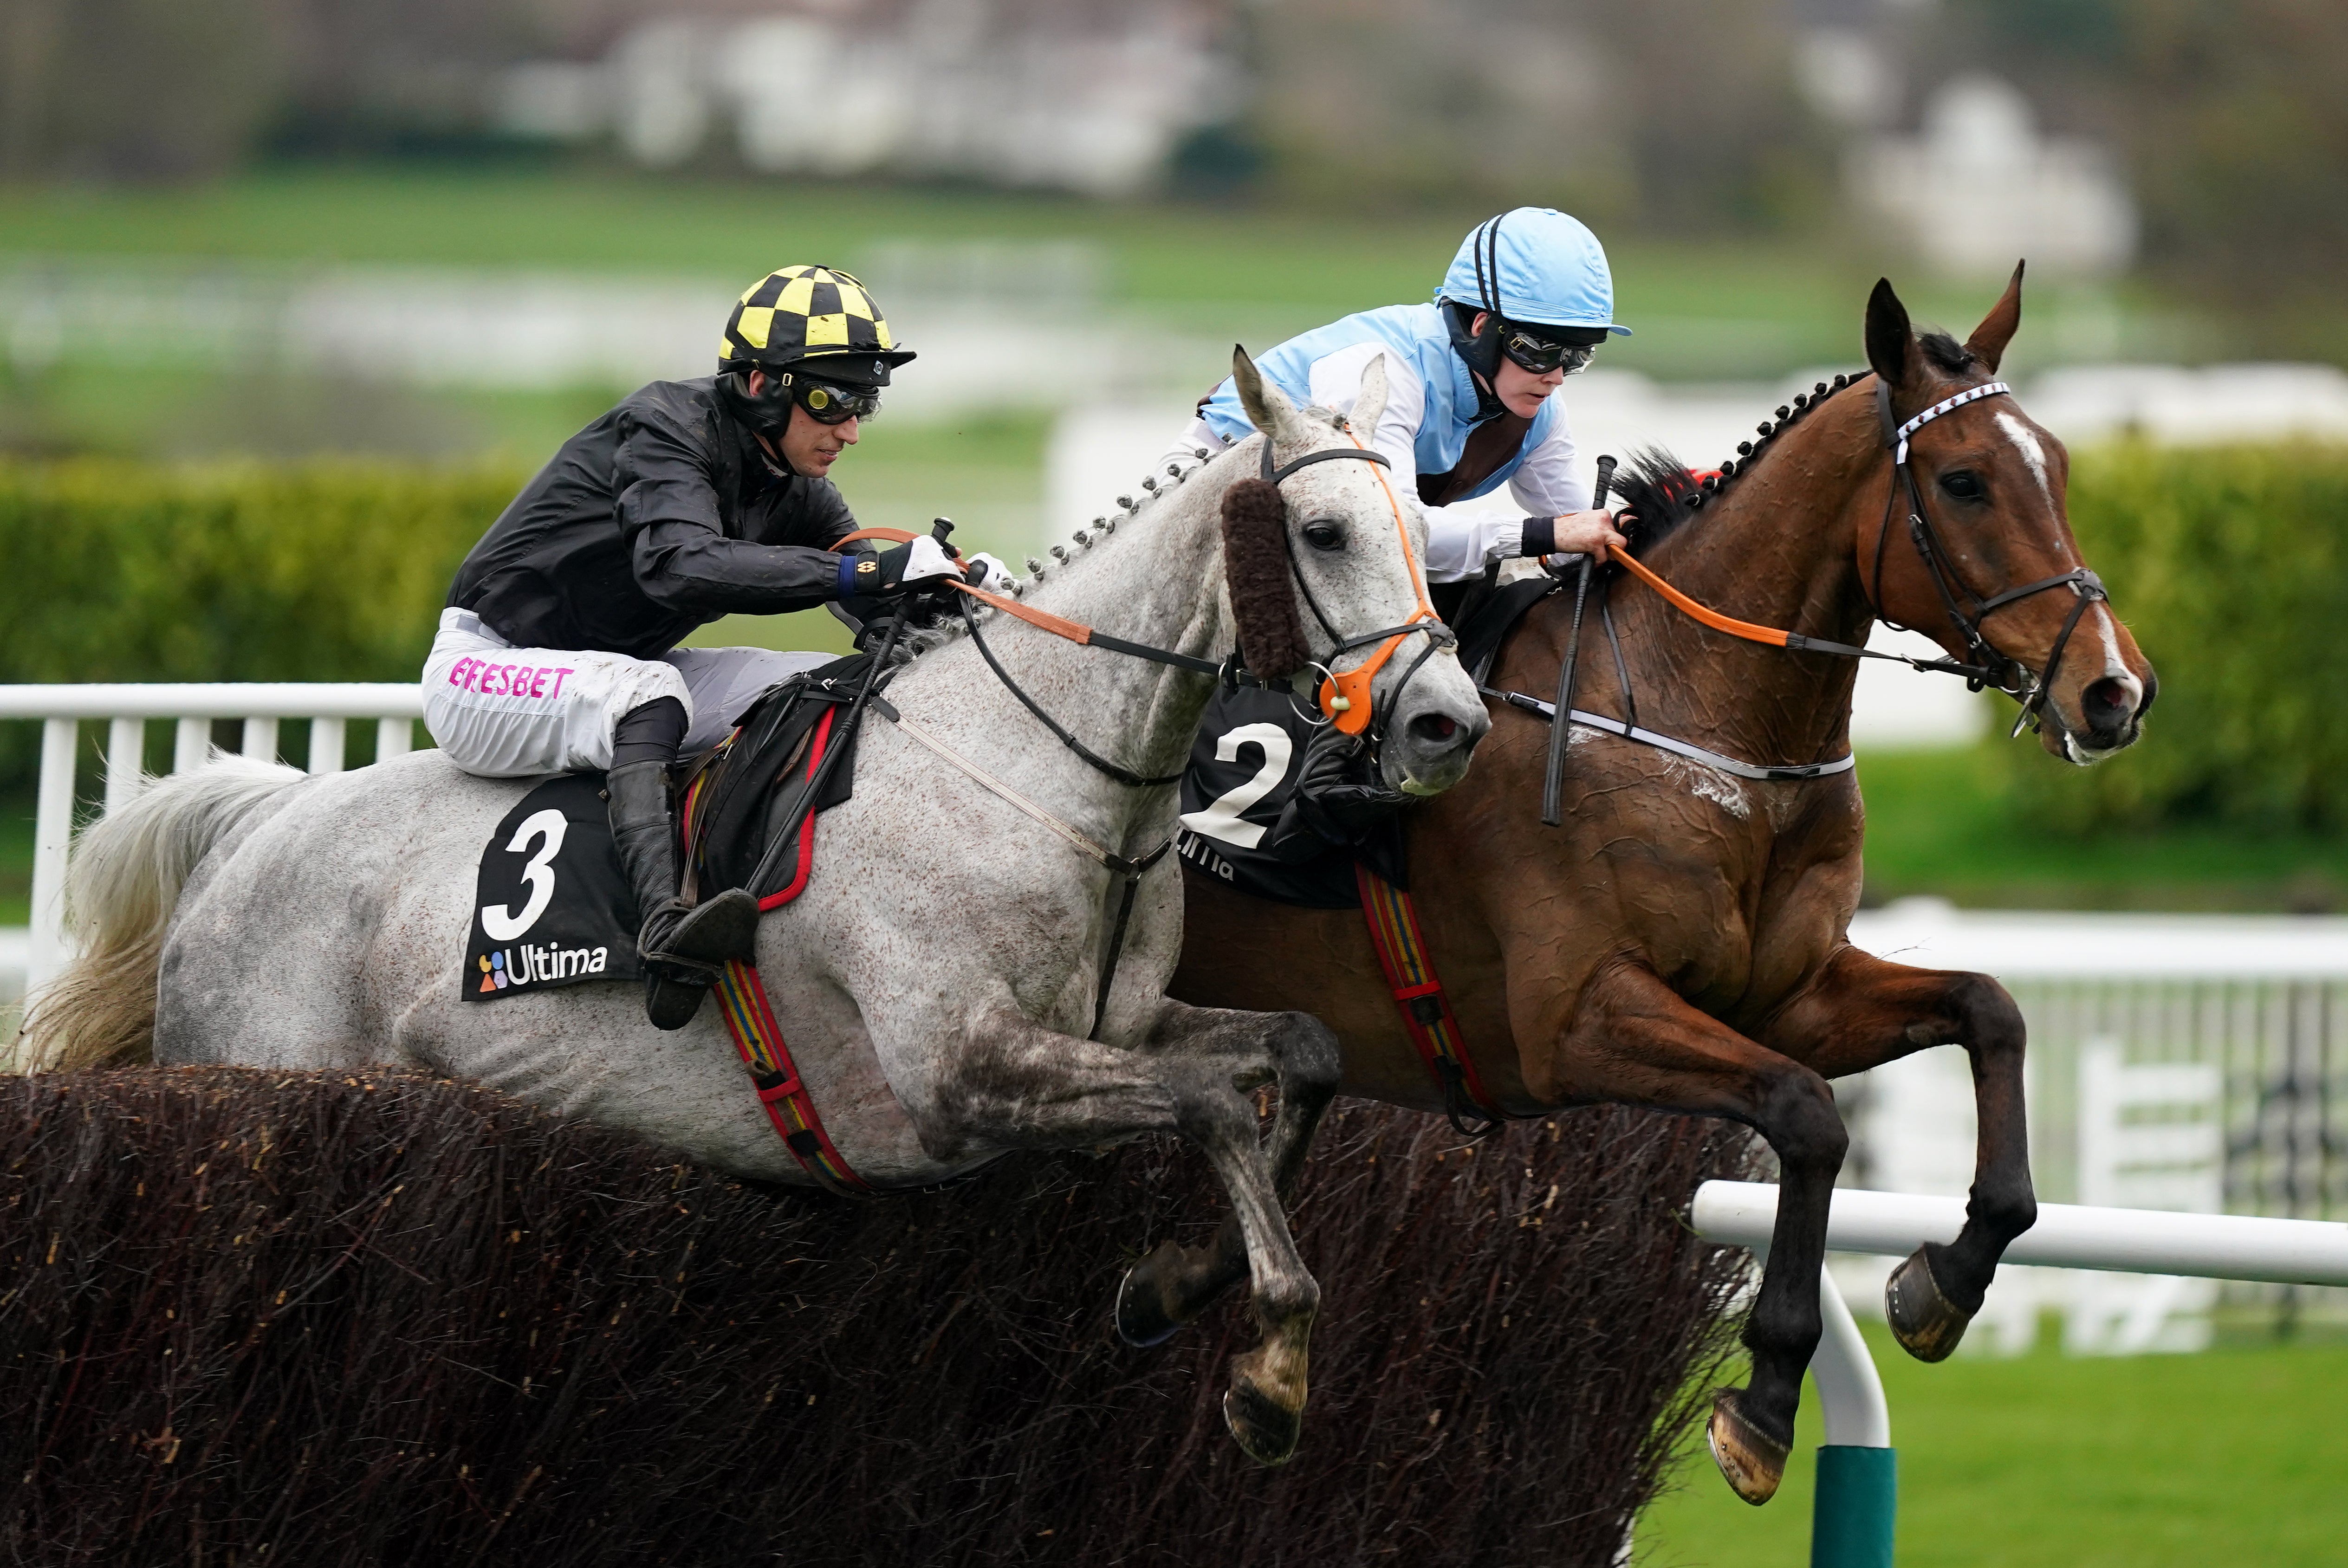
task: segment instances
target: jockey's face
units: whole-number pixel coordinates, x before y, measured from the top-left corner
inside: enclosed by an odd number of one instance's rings
[[[837,425],[823,425],[795,404],[792,407],[788,425],[778,442],[760,436],[759,439],[794,472],[810,478],[824,478],[846,447],[858,443],[860,421],[853,417]],[[749,394],[756,398],[765,387],[765,372],[753,370],[749,384]]]
[[[1528,419],[1537,415],[1543,401],[1561,385],[1567,372],[1561,367],[1544,373],[1530,372],[1504,356],[1500,356],[1491,389],[1502,404],[1511,412]],[[1471,332],[1480,333],[1489,318],[1487,313],[1478,312],[1471,325]]]

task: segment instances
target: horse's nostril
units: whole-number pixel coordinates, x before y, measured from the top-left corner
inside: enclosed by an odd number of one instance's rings
[[[1409,727],[1414,736],[1423,740],[1439,742],[1449,741],[1460,728],[1456,720],[1443,715],[1426,714],[1411,720]]]
[[[2082,694],[2083,716],[2091,726],[2099,728],[2113,727],[2129,717],[2131,692],[2127,685],[2116,678],[2107,676],[2090,684]]]

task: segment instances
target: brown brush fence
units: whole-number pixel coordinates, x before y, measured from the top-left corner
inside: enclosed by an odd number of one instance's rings
[[[757,1191],[470,1086],[403,1076],[143,1069],[0,1081],[0,1562],[48,1565],[494,1564],[1605,1564],[1664,1474],[1725,1341],[1739,1262],[1693,1239],[1677,1216],[1697,1180],[1742,1168],[1745,1142],[1721,1124],[1605,1109],[1517,1126],[1472,1153],[1437,1119],[1349,1103],[1334,1115],[1298,1210],[1302,1244],[1324,1289],[1304,1446],[1283,1470],[1250,1466],[1221,1429],[1222,1364],[1252,1338],[1243,1308],[1220,1309],[1163,1348],[1139,1353],[1110,1341],[1106,1309],[1124,1264],[1171,1232],[1201,1240],[1219,1208],[1201,1163],[1176,1144],[1016,1161],[947,1191],[857,1203]]]

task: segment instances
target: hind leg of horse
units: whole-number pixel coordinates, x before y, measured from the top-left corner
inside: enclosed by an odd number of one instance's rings
[[[1190,1248],[1168,1240],[1130,1269],[1120,1284],[1114,1314],[1117,1332],[1128,1344],[1145,1347],[1163,1342],[1250,1274],[1250,1253],[1239,1213],[1228,1214],[1206,1246]],[[1323,1115],[1334,1098],[1338,1078],[1330,1046],[1322,1047],[1317,1022],[1305,1018],[1312,1030],[1292,1024],[1298,1044],[1279,1050],[1280,1106],[1266,1149],[1278,1199],[1283,1205],[1292,1198]],[[1169,1001],[1167,1006],[1208,1016],[1208,1011]]]
[[[1235,1438],[1252,1459],[1276,1465],[1294,1451],[1306,1396],[1309,1339],[1320,1292],[1296,1251],[1281,1205],[1275,1163],[1262,1145],[1252,1092],[1274,1080],[1283,1084],[1283,1123],[1292,1129],[1284,1159],[1297,1162],[1339,1078],[1339,1056],[1334,1035],[1304,1014],[1262,1015],[1198,1009],[1169,1002],[1153,1022],[1145,1045],[1130,1050],[1073,1039],[1009,1013],[994,1015],[973,1032],[967,1050],[911,1111],[927,1144],[973,1140],[1046,1148],[1080,1146],[1144,1130],[1178,1130],[1201,1149],[1230,1194],[1253,1284],[1252,1301],[1262,1336],[1257,1349],[1234,1357],[1223,1410]]]
[[[1901,1346],[1919,1359],[1939,1362],[1952,1353],[1980,1307],[2006,1247],[2035,1222],[2036,1207],[2029,1164],[2024,1095],[2025,1026],[2010,993],[1986,975],[1911,969],[1845,947],[1780,1016],[1768,1033],[1769,1042],[1830,1078],[1863,1070],[1935,1045],[1961,1043],[1969,1052],[1978,1109],[1977,1163],[1964,1225],[1952,1243],[1927,1243],[1896,1270],[1886,1287],[1887,1317]]]
[[[1714,1458],[1735,1491],[1749,1503],[1765,1503],[1776,1491],[1792,1445],[1802,1378],[1822,1332],[1818,1288],[1830,1193],[1847,1149],[1847,1135],[1823,1078],[1692,1007],[1650,971],[1625,966],[1595,977],[1563,1035],[1554,1083],[1532,1086],[1547,1100],[1631,1104],[1733,1119],[1755,1128],[1769,1142],[1780,1163],[1780,1196],[1768,1256],[1743,1336],[1753,1360],[1748,1385],[1717,1392],[1707,1433]]]

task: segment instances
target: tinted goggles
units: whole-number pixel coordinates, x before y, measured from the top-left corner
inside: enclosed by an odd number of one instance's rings
[[[1501,334],[1501,348],[1509,360],[1528,371],[1540,376],[1560,370],[1570,376],[1589,365],[1597,346],[1592,344],[1570,344],[1554,339],[1520,325],[1507,325]]]
[[[839,425],[852,418],[868,419],[878,414],[881,400],[877,389],[850,387],[801,376],[794,378],[790,390],[792,401],[818,422],[829,426]]]

